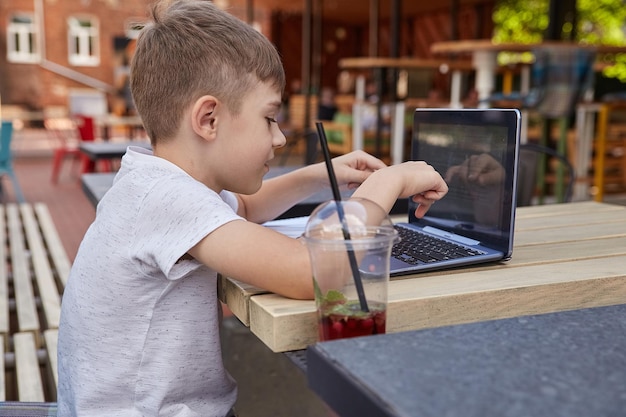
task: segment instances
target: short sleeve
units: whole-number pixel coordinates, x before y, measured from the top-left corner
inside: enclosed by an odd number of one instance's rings
[[[169,279],[179,279],[186,271],[202,266],[197,261],[185,261],[185,267],[172,274],[172,269],[178,260],[192,247],[217,228],[233,220],[244,220],[236,214],[237,199],[232,193],[224,192],[219,195],[201,183],[188,176],[178,176],[174,181],[161,181],[146,192],[145,197],[138,214],[141,218],[137,223],[132,252],[148,268],[158,268]]]

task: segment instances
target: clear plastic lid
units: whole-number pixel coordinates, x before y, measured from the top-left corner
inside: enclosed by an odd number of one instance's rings
[[[331,240],[341,241],[350,240],[355,242],[365,239],[370,241],[368,245],[372,244],[370,239],[378,239],[383,244],[389,244],[389,240],[398,240],[397,233],[389,216],[379,205],[369,200],[361,198],[354,198],[338,202],[333,200],[320,204],[311,214],[305,228],[304,238],[308,245],[323,241],[327,246]]]

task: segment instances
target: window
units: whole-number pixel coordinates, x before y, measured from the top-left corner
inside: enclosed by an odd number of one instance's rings
[[[12,16],[7,27],[7,57],[8,61],[16,63],[34,63],[39,61],[39,55],[37,41],[37,28],[35,24],[33,15],[25,13],[20,13]]]
[[[99,53],[99,31],[96,19],[81,17],[70,17],[68,21],[69,53],[69,64],[79,66],[96,66],[100,64]]]
[[[124,26],[125,28],[125,34],[128,39],[137,39],[141,30],[142,30],[146,23],[143,23],[141,18],[135,18],[133,19],[127,19]]]

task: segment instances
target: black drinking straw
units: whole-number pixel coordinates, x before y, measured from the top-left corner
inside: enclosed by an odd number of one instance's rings
[[[341,196],[334,171],[329,151],[325,131],[322,122],[315,122],[329,177],[334,199],[336,203],[339,219],[341,223],[344,240],[351,240],[348,226],[341,203]],[[362,312],[369,312],[367,301],[365,297],[364,291],[358,266],[354,253],[349,250],[347,252],[351,269],[357,292]]]

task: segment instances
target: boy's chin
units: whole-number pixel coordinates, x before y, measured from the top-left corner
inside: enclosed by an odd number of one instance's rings
[[[250,183],[245,187],[241,187],[241,189],[235,190],[230,190],[233,192],[244,195],[252,195],[259,191],[261,187],[261,182],[258,183],[253,186],[252,187]]]

